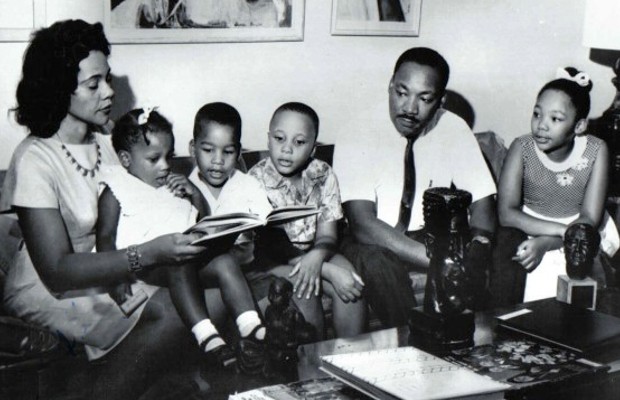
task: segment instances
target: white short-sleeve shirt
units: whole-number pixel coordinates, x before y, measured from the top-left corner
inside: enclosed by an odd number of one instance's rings
[[[253,177],[238,170],[235,170],[223,187],[218,197],[216,199],[207,186],[201,179],[199,175],[198,168],[195,168],[190,175],[189,179],[200,190],[210,207],[211,215],[219,215],[238,212],[253,213],[265,217],[272,209],[266,193],[259,182]],[[238,237],[232,250],[240,264],[246,264],[252,261],[254,257],[254,251],[253,234],[250,232],[244,232]]]
[[[235,171],[224,185],[217,199],[215,198],[206,185],[200,178],[198,174],[198,168],[194,168],[188,179],[200,190],[210,207],[211,215],[220,215],[230,213],[241,212],[258,214],[263,217],[267,215],[272,209],[265,191],[257,180],[253,177],[238,170]]]
[[[452,183],[459,189],[470,191],[473,202],[496,193],[496,186],[474,135],[464,120],[447,110],[439,109],[434,117],[415,142],[413,147],[415,167],[416,185],[411,219],[408,230],[417,230],[424,227],[422,207],[422,198],[424,191],[430,187],[450,187]],[[398,134],[394,128],[388,132],[337,144],[334,165],[340,179],[342,202],[353,200],[368,200],[377,203],[377,218],[393,226],[397,223],[403,187],[404,171],[404,153],[406,146],[406,139]]]

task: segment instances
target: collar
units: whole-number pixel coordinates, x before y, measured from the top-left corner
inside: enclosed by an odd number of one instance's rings
[[[442,115],[447,111],[440,106],[436,111],[432,117],[418,136],[419,137],[425,136],[431,132],[437,125]]]
[[[188,178],[192,183],[196,184],[196,182],[200,182],[206,186],[210,186],[200,171],[199,167],[194,167],[190,174]],[[235,175],[237,171],[236,167],[230,174],[226,181],[222,184],[221,188],[223,189],[226,185]]]
[[[564,161],[556,162],[552,160],[542,151],[536,146],[531,135],[530,135],[536,155],[543,165],[548,169],[554,172],[561,172],[571,168],[576,168],[580,170],[584,168],[588,165],[589,160],[583,156],[586,150],[588,142],[587,135],[579,135],[575,137],[573,149],[569,155]],[[581,164],[581,168],[577,166]]]
[[[281,175],[277,170],[271,159],[272,158],[267,158],[265,162],[264,174],[263,179],[265,187],[271,189],[277,189],[281,187],[292,185],[289,178]],[[313,185],[318,181],[321,181],[327,174],[328,170],[327,165],[313,158],[311,158],[309,162],[302,172],[301,175],[302,182],[305,187],[307,181]]]

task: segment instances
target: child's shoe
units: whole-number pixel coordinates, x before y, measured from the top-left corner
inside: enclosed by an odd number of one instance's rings
[[[205,352],[206,369],[221,368],[228,369],[234,367],[237,360],[234,350],[226,344],[224,344]],[[217,338],[221,339],[219,335],[213,334],[200,344],[200,348],[204,351],[210,341]]]
[[[255,339],[249,338],[241,338],[238,343],[237,360],[238,367],[241,372],[251,375],[255,375],[262,372],[266,361],[266,353],[263,343]]]
[[[255,326],[248,335],[240,338],[237,349],[238,357],[238,364],[239,370],[247,374],[253,375],[261,373],[266,362],[266,354],[264,340],[258,337],[258,331],[266,328],[261,323],[260,325]]]
[[[253,328],[250,333],[246,336],[242,336],[241,339],[244,340],[249,340],[257,344],[264,345],[264,339],[266,335],[267,334],[263,335],[263,338],[259,338],[258,335],[258,331],[262,329],[266,329],[266,327],[261,323]]]

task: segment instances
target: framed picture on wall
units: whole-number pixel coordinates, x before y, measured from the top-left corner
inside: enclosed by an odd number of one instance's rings
[[[0,42],[8,42],[29,41],[32,31],[45,25],[46,17],[46,0],[0,0]]]
[[[199,42],[247,42],[270,41],[301,41],[303,36],[305,0],[118,0],[104,0],[104,23],[107,36],[112,43],[176,43]]]
[[[419,36],[419,31],[421,8],[421,0],[333,0],[331,34],[335,35],[393,36]]]

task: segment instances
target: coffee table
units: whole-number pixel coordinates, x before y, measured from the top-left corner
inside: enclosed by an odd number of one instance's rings
[[[321,378],[327,375],[319,369],[321,364],[320,357],[324,355],[356,352],[399,347],[411,345],[411,337],[408,327],[400,327],[367,333],[351,338],[329,340],[301,346],[298,350],[299,357],[298,370],[298,376],[300,380]],[[620,358],[605,362],[610,367],[607,372],[590,375],[583,379],[573,379],[569,381],[560,381],[545,383],[520,391],[511,391],[506,393],[506,399],[547,399],[551,398],[566,399],[620,399]],[[490,311],[478,312],[475,317],[476,328],[474,338],[475,345],[492,344],[496,338],[495,329],[497,325],[495,316],[503,314],[509,309],[498,309]],[[516,308],[525,308],[529,304],[522,304]]]

